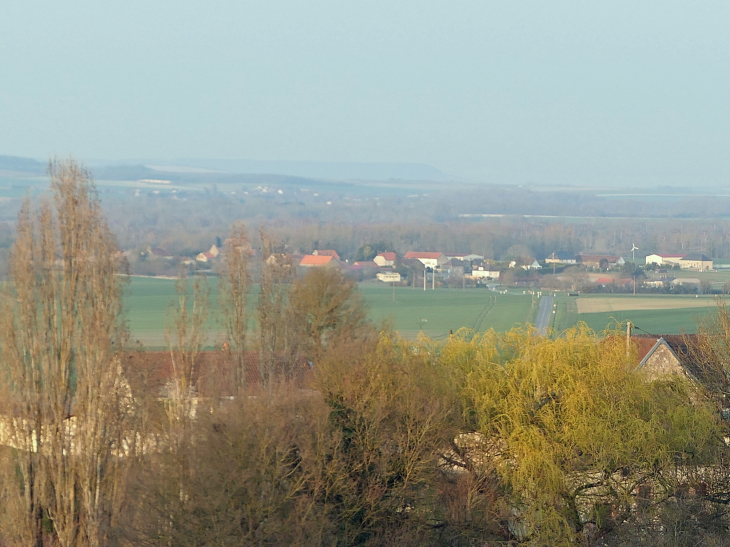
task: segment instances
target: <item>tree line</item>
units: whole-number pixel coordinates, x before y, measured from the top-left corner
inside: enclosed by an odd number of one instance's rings
[[[725,428],[718,401],[700,386],[674,376],[650,382],[635,371],[636,354],[619,335],[601,338],[581,325],[554,339],[536,335],[530,327],[478,334],[463,329],[444,341],[405,341],[387,327],[369,324],[355,285],[336,271],[317,269],[298,279],[276,239],[264,232],[258,306],[249,307],[250,243],[242,224],[232,226],[219,290],[226,334],[225,350],[214,353],[227,365],[226,385],[201,389],[204,335],[209,293],[204,279],[180,277],[169,317],[167,371],[161,391],[147,370],[130,367],[121,302],[125,270],[87,171],[72,162],[51,162],[54,197],[35,208],[28,202],[21,212],[11,256],[12,279],[4,289],[0,314],[0,546],[213,545],[668,545],[726,545],[730,489]],[[714,320],[703,325],[702,359],[708,366],[723,367],[727,353],[728,311],[721,305]],[[255,325],[249,329],[248,313],[255,314]]]

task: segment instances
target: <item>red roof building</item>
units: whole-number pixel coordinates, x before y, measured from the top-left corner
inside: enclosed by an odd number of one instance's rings
[[[312,254],[316,256],[328,256],[333,258],[339,262],[340,258],[338,254],[335,250],[315,250]]]
[[[299,266],[308,267],[326,266],[329,265],[337,263],[332,256],[326,255],[327,256],[319,255],[306,255],[300,260]]]

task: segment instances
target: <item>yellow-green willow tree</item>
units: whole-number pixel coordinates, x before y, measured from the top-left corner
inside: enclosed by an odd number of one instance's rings
[[[1,318],[2,380],[7,399],[3,409],[6,443],[16,447],[15,480],[4,480],[4,496],[12,512],[0,512],[5,543],[41,547],[49,541],[64,547],[105,545],[123,500],[122,477],[136,435],[130,434],[134,414],[128,386],[124,381],[117,352],[125,335],[121,300],[124,278],[120,274],[120,254],[105,221],[90,173],[74,161],[52,161],[48,165],[53,199],[43,201],[37,209],[27,199],[19,214],[16,235],[10,258],[11,280],[4,292]]]
[[[472,431],[471,446],[459,455],[469,472],[494,473],[500,478],[503,504],[510,520],[510,532],[527,543],[543,545],[570,545],[606,534],[635,516],[638,491],[650,492],[644,503],[654,506],[672,494],[679,480],[712,461],[723,448],[718,417],[687,381],[673,377],[649,383],[636,368],[636,356],[628,352],[623,337],[600,339],[585,327],[578,327],[555,339],[544,338],[527,329],[516,329],[504,334],[458,335],[441,345],[427,346],[428,351],[437,352],[440,364],[450,370],[462,394],[465,432]]]

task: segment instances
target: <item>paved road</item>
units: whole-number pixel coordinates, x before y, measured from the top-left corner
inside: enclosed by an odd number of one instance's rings
[[[548,327],[552,311],[553,300],[553,296],[543,296],[540,300],[539,307],[535,322],[535,327],[541,335],[545,335]]]

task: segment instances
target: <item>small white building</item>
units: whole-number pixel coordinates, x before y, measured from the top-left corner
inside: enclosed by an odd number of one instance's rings
[[[500,275],[500,270],[490,270],[483,267],[480,267],[472,269],[471,277],[474,279],[499,279]]]
[[[379,280],[387,283],[392,282],[401,282],[401,277],[400,273],[394,272],[379,272],[376,276]]]
[[[380,267],[394,267],[396,260],[396,252],[381,252],[372,260]]]
[[[409,251],[404,258],[407,259],[417,259],[428,268],[436,269],[445,264],[448,260],[445,254],[441,252],[427,252]]]

